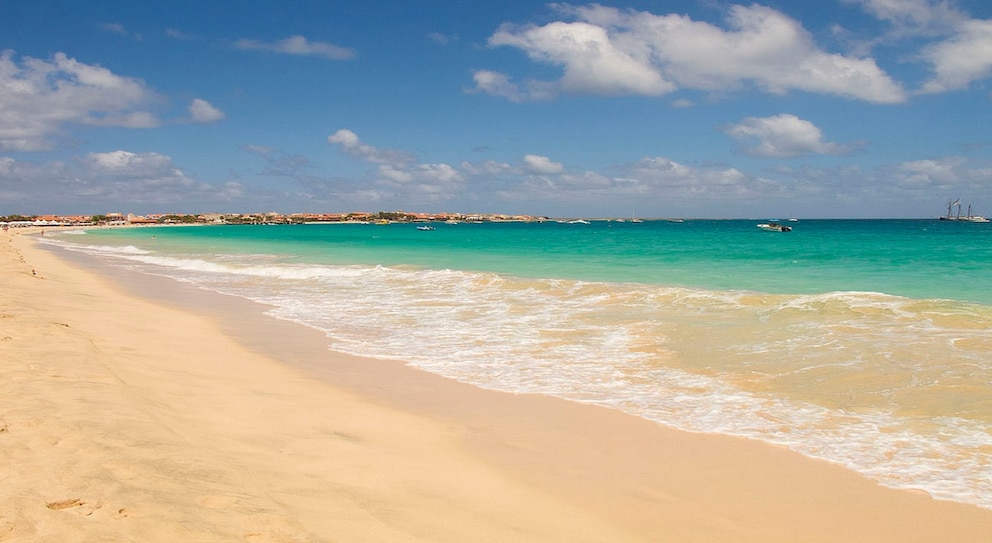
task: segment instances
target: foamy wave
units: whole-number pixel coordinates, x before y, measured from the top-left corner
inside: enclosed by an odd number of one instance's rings
[[[97,245],[89,245],[70,242],[54,237],[39,237],[38,239],[41,243],[60,246],[71,251],[84,253],[97,256],[115,256],[144,255],[149,254],[151,252],[131,245],[119,246]],[[59,235],[74,234],[73,230],[72,231],[60,232]],[[85,231],[79,231],[78,234],[85,234]]]

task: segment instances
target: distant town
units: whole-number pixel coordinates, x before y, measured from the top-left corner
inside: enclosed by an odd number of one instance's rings
[[[110,213],[95,215],[20,215],[0,216],[0,226],[7,227],[34,226],[103,226],[193,224],[297,224],[332,223],[449,222],[537,222],[551,220],[547,217],[523,215],[443,213],[416,213],[397,211],[394,212],[308,213],[283,214],[279,213],[254,213],[156,214],[141,215],[117,213]]]

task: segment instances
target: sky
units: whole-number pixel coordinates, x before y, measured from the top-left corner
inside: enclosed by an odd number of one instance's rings
[[[767,0],[747,4],[710,0],[631,0],[597,3],[552,3],[518,0],[474,2],[440,0],[236,1],[0,0],[0,214],[207,213],[399,211],[523,214],[558,217],[839,218],[909,218],[942,216],[953,199],[983,215],[992,215],[992,2],[984,0]]]

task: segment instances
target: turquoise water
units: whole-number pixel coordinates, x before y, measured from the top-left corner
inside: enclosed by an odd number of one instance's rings
[[[520,276],[619,282],[637,282],[716,289],[740,289],[779,293],[811,293],[837,291],[868,291],[920,298],[944,298],[992,304],[992,228],[989,224],[955,223],[927,220],[834,220],[797,222],[792,232],[780,234],[757,230],[755,221],[619,222],[594,222],[590,224],[528,223],[437,224],[437,230],[425,233],[403,223],[372,227],[363,224],[247,227],[240,226],[122,231],[97,231],[94,235],[141,240],[156,236],[160,245],[175,242],[179,251],[185,243],[216,252],[242,251],[284,255],[318,263],[401,266],[492,272]]]
[[[799,221],[789,233],[764,232],[749,221],[435,224],[436,231],[421,231],[408,224],[368,225],[226,226],[92,230],[43,239],[64,249],[90,253],[113,265],[165,276],[271,305],[270,315],[322,330],[332,350],[399,360],[440,375],[496,390],[546,394],[610,407],[681,429],[738,435],[784,445],[803,454],[839,463],[890,486],[924,489],[936,497],[992,507],[992,224],[902,220],[848,221]]]

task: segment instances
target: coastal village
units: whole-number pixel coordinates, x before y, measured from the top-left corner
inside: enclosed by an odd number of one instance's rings
[[[304,224],[327,223],[373,223],[382,224],[396,222],[418,223],[423,222],[541,222],[550,218],[525,215],[442,213],[418,213],[397,211],[393,212],[308,213],[283,214],[274,212],[241,214],[234,213],[178,214],[159,214],[137,215],[129,213],[109,213],[98,215],[20,215],[0,216],[0,227],[52,226],[110,226],[188,224]]]

